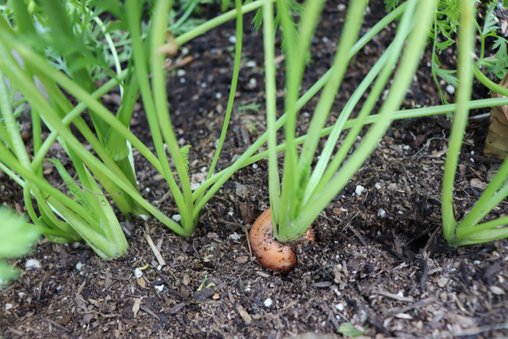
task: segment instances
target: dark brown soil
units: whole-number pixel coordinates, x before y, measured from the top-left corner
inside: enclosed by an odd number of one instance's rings
[[[299,246],[299,266],[288,275],[273,274],[260,268],[249,251],[246,234],[252,221],[268,206],[266,163],[262,162],[244,169],[231,179],[205,209],[196,233],[188,239],[178,237],[153,220],[124,221],[125,229],[130,230],[128,255],[113,261],[102,261],[84,246],[62,245],[42,241],[31,256],[17,262],[21,268],[29,258],[40,260],[41,268],[25,272],[20,280],[0,292],[0,335],[6,338],[27,337],[177,337],[278,338],[312,333],[337,335],[340,324],[350,322],[369,337],[508,337],[508,240],[459,249],[449,249],[442,238],[440,224],[440,189],[449,124],[445,116],[395,123],[376,151],[358,174],[315,223],[316,243]],[[193,173],[200,173],[210,162],[213,144],[219,133],[226,104],[231,71],[233,25],[228,25],[194,41],[177,63],[185,59],[184,73],[174,74],[168,83],[174,122],[184,142],[192,144],[191,165]],[[220,167],[224,167],[262,132],[264,118],[261,34],[246,28],[244,61],[236,104],[259,103],[261,110],[235,112]],[[480,194],[479,184],[487,182],[498,163],[481,156],[488,120],[476,120],[469,125],[457,182],[457,214],[463,214]],[[327,69],[344,14],[336,4],[328,5],[314,48],[316,59],[310,66],[314,71],[306,79],[307,86]],[[393,33],[389,32],[381,35],[357,57],[336,104],[339,109],[362,78],[372,61],[387,44]],[[409,107],[439,103],[425,61],[404,105]],[[155,172],[138,162],[140,189],[152,201],[159,201],[167,191]],[[0,175],[1,202],[21,209],[22,193],[5,175]],[[369,12],[366,24],[370,26],[385,13],[379,1]],[[143,117],[138,115],[132,128],[149,142]],[[162,209],[170,215],[177,213],[169,198],[162,202]],[[148,243],[149,239],[156,244],[165,262],[158,261]],[[508,213],[508,202],[503,202],[495,213]],[[133,272],[139,267],[144,275],[137,280]],[[358,184],[366,189],[361,195],[355,193]],[[485,90],[478,90],[476,96],[487,96]]]

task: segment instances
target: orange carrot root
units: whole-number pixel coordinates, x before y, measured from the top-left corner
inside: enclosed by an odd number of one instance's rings
[[[297,260],[295,252],[292,246],[282,244],[273,237],[271,212],[268,208],[258,217],[249,232],[249,240],[253,252],[261,266],[270,270],[277,272],[286,273],[292,270],[297,265]],[[314,241],[314,233],[310,228],[306,233],[303,238],[310,241]]]

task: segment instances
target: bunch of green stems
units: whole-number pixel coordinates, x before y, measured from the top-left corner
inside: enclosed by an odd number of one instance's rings
[[[476,64],[473,58],[475,43],[475,3],[471,0],[461,0],[459,4],[460,16],[458,68],[458,75],[457,108],[454,116],[445,165],[442,193],[442,220],[445,238],[450,245],[457,246],[481,243],[508,237],[508,216],[504,215],[488,221],[483,221],[485,217],[508,197],[508,159],[504,159],[499,169],[479,198],[468,212],[458,221],[455,215],[453,200],[454,184],[458,162],[467,124],[472,84],[473,74],[484,84],[492,90],[508,96],[508,91],[504,88],[493,83],[480,72],[477,65],[481,59]]]
[[[74,241],[84,239],[101,257],[110,258],[126,253],[127,243],[118,221],[101,186],[124,214],[149,212],[178,234],[189,235],[193,228],[186,214],[184,227],[180,226],[143,198],[135,186],[136,182],[132,158],[132,147],[136,148],[158,170],[168,178],[172,176],[167,159],[159,142],[155,145],[159,158],[153,155],[143,143],[128,130],[133,110],[140,87],[142,95],[146,94],[146,82],[138,80],[138,75],[146,74],[146,63],[156,65],[153,74],[163,74],[162,56],[157,47],[152,48],[154,52],[143,54],[151,46],[140,42],[141,2],[131,1],[125,5],[133,11],[120,19],[128,29],[133,41],[134,65],[122,70],[98,90],[92,88],[88,69],[74,68],[67,74],[53,67],[47,60],[44,49],[33,47],[28,43],[36,34],[34,19],[23,2],[14,2],[13,28],[4,17],[0,18],[0,49],[1,91],[0,157],[1,169],[24,188],[25,204],[29,215],[45,235],[56,241]],[[69,195],[52,186],[44,176],[43,165],[49,150],[57,140],[70,158],[78,182],[59,161],[51,160],[62,177]],[[62,2],[50,2],[42,2],[55,37],[59,34],[73,34]],[[239,19],[240,29],[242,13],[260,7],[256,2],[242,8],[237,0],[237,9],[206,23],[176,41],[181,44],[235,17]],[[12,99],[21,94],[29,105],[32,121],[33,154],[29,154],[22,138],[16,118],[25,106]],[[122,101],[119,110],[115,113],[108,110],[100,100],[101,96],[121,85]],[[159,24],[169,11],[169,2],[159,1],[155,10],[166,9],[162,15],[154,15],[152,23],[162,34],[153,29],[149,36],[156,44],[167,29]],[[66,56],[70,61],[91,56],[70,45],[72,52]],[[155,128],[153,122],[161,112],[148,107],[147,114],[150,125]],[[157,94],[165,92],[165,82],[155,76]],[[186,165],[182,156],[176,155],[175,165],[178,171]],[[89,127],[81,115],[86,109],[89,113],[94,126]],[[78,37],[66,36],[67,43],[80,45]],[[176,143],[171,139],[167,146],[174,153]],[[43,139],[44,125],[52,132]],[[157,106],[160,110],[160,98],[165,100],[166,94],[157,97]],[[186,202],[190,201],[187,186],[184,186]],[[83,140],[78,139],[72,125]],[[157,125],[168,122],[155,120]],[[74,105],[69,97],[79,102]],[[184,180],[182,185],[188,185],[188,180]],[[68,26],[54,22],[59,20]],[[238,32],[241,44],[241,28]],[[34,207],[32,198],[38,203]]]
[[[411,30],[411,21],[414,17],[416,0],[403,5],[383,18],[355,43],[356,33],[342,42],[332,67],[298,99],[304,60],[300,56],[287,61],[288,70],[297,70],[287,87],[286,112],[276,122],[273,106],[275,92],[272,85],[267,93],[269,119],[268,130],[229,166],[218,172],[216,168],[233,108],[241,58],[243,15],[264,6],[267,83],[273,83],[273,17],[271,0],[259,0],[242,6],[239,0],[235,1],[235,9],[210,20],[175,39],[174,44],[180,46],[228,21],[236,19],[236,41],[233,74],[224,123],[206,180],[193,192],[185,151],[178,146],[170,116],[164,67],[165,50],[172,41],[166,39],[167,14],[171,9],[171,0],[159,0],[153,10],[148,35],[141,33],[143,2],[126,0],[125,11],[114,11],[131,37],[132,59],[124,70],[117,63],[116,74],[99,88],[90,87],[77,80],[88,75],[80,68],[80,74],[67,74],[52,67],[42,51],[32,47],[19,37],[34,31],[28,13],[21,1],[17,4],[14,30],[5,20],[0,19],[0,69],[9,81],[11,98],[6,88],[1,89],[0,168],[24,188],[25,206],[32,221],[40,227],[42,233],[54,240],[66,241],[85,240],[101,257],[110,258],[123,254],[127,248],[125,238],[107,197],[126,215],[148,213],[179,235],[187,236],[192,234],[204,206],[235,172],[260,159],[269,157],[272,206],[277,206],[276,220],[281,223],[276,235],[281,241],[296,239],[344,185],[364,161],[393,119],[405,119],[453,112],[454,104],[419,109],[396,111],[404,94],[419,56],[412,47],[404,55],[392,88],[379,114],[370,114],[396,63],[403,43]],[[397,37],[358,87],[335,125],[324,128],[325,119],[349,62],[372,38],[400,16],[402,21]],[[136,177],[132,159],[132,148],[147,160],[166,180],[181,217],[181,222],[174,221],[141,195],[136,186]],[[341,130],[351,129],[347,139],[351,143],[364,125],[373,124],[369,140],[345,165],[346,172],[340,169],[341,176],[335,174],[347,152],[343,151],[326,167]],[[52,161],[67,187],[69,195],[50,184],[43,174],[43,165],[52,146],[58,140],[68,156],[79,182],[57,161]],[[141,96],[152,136],[155,154],[128,129],[138,92]],[[296,138],[291,131],[295,126],[295,113],[322,90],[318,118],[306,135]],[[20,134],[15,114],[23,107],[11,105],[13,93],[21,93],[31,108],[33,154],[29,154]],[[293,173],[285,164],[282,197],[274,193],[274,153],[283,152],[290,163],[295,164],[295,147],[302,143],[305,151]],[[304,40],[308,46],[323,1],[307,2],[310,15],[304,14],[305,31]],[[326,134],[330,137],[321,157],[318,174],[310,175],[310,161],[315,153],[317,141]],[[120,86],[122,98],[119,110],[113,113],[102,104],[101,97]],[[469,109],[508,104],[507,98],[467,101]],[[366,1],[361,1],[348,16],[348,27],[358,31],[360,16]],[[348,119],[354,107],[376,78],[378,78],[360,114],[354,119]],[[283,127],[289,136],[285,143],[278,145],[273,140],[274,132]],[[280,208],[292,191],[298,198],[297,207]],[[416,26],[408,41],[420,43],[422,27]],[[93,125],[89,127],[82,115],[89,112]],[[286,41],[297,39],[284,28]],[[50,129],[50,134],[43,139],[42,126]],[[288,192],[284,187],[296,182],[300,183]],[[282,28],[290,24],[287,14],[282,21]],[[278,2],[279,10],[284,11],[284,2]],[[259,151],[268,142],[268,151]],[[315,180],[322,175],[326,182]],[[324,185],[334,189],[322,189]]]
[[[288,43],[283,47],[286,58],[286,74],[284,129],[284,148],[277,144],[277,131],[280,126],[276,120],[275,99],[275,77],[272,20],[272,4],[265,0],[265,59],[267,95],[268,149],[263,155],[269,158],[269,189],[275,238],[283,242],[295,241],[303,234],[326,206],[344,187],[368,157],[392,121],[405,116],[406,118],[456,112],[445,169],[442,202],[443,227],[445,237],[452,246],[479,243],[507,237],[507,216],[479,224],[484,217],[508,196],[508,164],[506,159],[478,201],[461,221],[456,220],[453,213],[453,182],[459,153],[463,140],[468,110],[479,106],[490,107],[499,105],[508,98],[470,101],[472,74],[489,89],[506,95],[506,90],[491,81],[479,71],[480,59],[476,64],[471,60],[472,50],[469,43],[461,44],[461,57],[459,61],[459,92],[456,104],[427,107],[396,112],[409,86],[425,42],[425,32],[429,24],[429,17],[415,13],[432,13],[434,4],[428,2],[408,1],[390,14],[403,15],[395,39],[373,66],[344,106],[333,126],[323,128],[348,65],[348,58],[344,51],[349,49],[359,30],[366,2],[351,2],[349,11],[332,68],[334,80],[327,80],[305,136],[296,139],[297,113],[303,106],[297,99],[305,64],[305,52],[308,48],[322,4],[318,2],[306,2],[298,32],[291,29],[293,25],[283,2],[276,2],[282,17],[283,40]],[[474,2],[464,0],[461,4],[462,17],[461,38],[468,42],[474,41]],[[398,62],[399,66],[387,95],[381,102],[380,114],[372,114],[375,105],[381,96],[392,71]],[[355,143],[366,123],[374,123],[355,150]],[[279,177],[277,153],[282,150],[284,154],[282,180]],[[367,96],[355,119],[347,121],[361,98]],[[328,138],[321,152],[317,152],[319,138],[328,134]],[[406,50],[400,57],[402,45],[406,37],[411,50]],[[350,126],[350,130],[338,147],[337,143],[342,132]],[[312,161],[319,154],[317,162],[312,169]],[[303,147],[299,155],[297,146],[301,142]]]
[[[343,107],[322,149],[318,152],[320,137],[350,63],[349,53],[358,37],[368,1],[351,1],[333,61],[333,72],[322,91],[308,127],[306,137],[300,152],[296,142],[297,118],[300,108],[297,101],[307,61],[307,54],[325,1],[305,1],[297,31],[291,29],[294,25],[283,1],[276,1],[283,35],[285,59],[285,96],[284,107],[287,115],[284,127],[284,138],[285,144],[282,174],[280,179],[277,151],[275,64],[274,59],[273,5],[271,1],[264,1],[264,31],[266,91],[270,204],[275,237],[282,242],[294,241],[301,237],[319,215],[356,173],[374,149],[394,118],[394,113],[400,106],[411,83],[425,45],[436,1],[408,1],[395,10],[401,16],[395,37],[373,66]],[[357,146],[355,144],[367,119],[371,116],[378,101],[381,105],[377,118]],[[356,120],[342,142],[337,144],[347,122],[356,107],[358,111]],[[384,99],[383,93],[392,76],[393,80]],[[362,105],[358,105],[363,96],[367,96]],[[313,160],[318,156],[317,162],[313,167]],[[404,49],[405,44],[412,47]]]

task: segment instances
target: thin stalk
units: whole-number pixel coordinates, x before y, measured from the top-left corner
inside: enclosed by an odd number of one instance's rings
[[[236,15],[236,35],[235,50],[233,70],[228,100],[221,133],[218,141],[216,150],[209,169],[206,179],[208,179],[215,173],[215,169],[221,153],[224,142],[226,137],[229,124],[234,105],[237,86],[239,77],[241,62],[243,39],[243,16],[241,10],[241,0],[235,0]]]
[[[113,57],[114,65],[117,76],[121,74],[122,73],[122,69],[117,51],[114,43],[102,20],[94,13],[90,11],[89,10],[90,13],[93,17],[93,19],[97,24],[101,30],[104,35],[104,37]],[[121,97],[123,97],[124,90],[120,82],[120,84],[119,88]]]
[[[189,17],[192,13],[194,9],[197,5],[199,2],[199,0],[191,0],[191,1],[187,3],[186,7],[187,7],[184,12],[179,18],[172,26],[171,24],[170,30],[174,30],[180,27]]]
[[[180,46],[198,37],[223,24],[236,18],[236,9],[233,9],[213,19],[209,20],[202,24],[196,27],[190,31],[178,36],[175,40],[178,46]],[[258,0],[242,6],[242,14],[245,14],[260,8],[263,6],[264,0]]]
[[[298,161],[298,155],[296,146],[294,142],[296,135],[296,126],[298,111],[296,110],[298,97],[309,52],[311,43],[324,3],[322,0],[307,0],[303,12],[298,32],[294,32],[293,25],[288,8],[287,7],[285,1],[279,0],[277,2],[279,15],[281,16],[284,48],[286,57],[286,87],[285,106],[286,114],[288,118],[284,126],[284,134],[286,145],[286,150],[284,154],[283,176],[282,183],[282,190],[279,211],[272,210],[272,213],[277,213],[279,222],[276,226],[275,233],[279,232],[280,226],[288,224],[295,214],[299,206],[298,202],[301,195],[301,189],[299,184]]]
[[[472,245],[508,238],[508,216],[504,216],[494,220],[478,225],[471,229],[457,229],[457,239],[456,246]]]
[[[508,193],[508,159],[505,159],[498,171],[472,208],[458,225],[456,229],[474,229],[476,224],[477,224],[495,207],[502,201],[505,199]]]
[[[495,93],[498,93],[504,96],[508,96],[508,88],[499,85],[492,81],[484,75],[476,65],[475,66],[473,70],[476,79],[479,81],[486,87],[490,90]]]
[[[467,105],[472,91],[473,69],[474,64],[471,56],[474,50],[475,16],[475,8],[473,0],[461,0],[459,4],[460,18],[458,52],[458,86],[456,99],[457,105],[457,109],[452,124],[448,150],[445,163],[442,193],[441,199],[442,219],[444,236],[448,243],[453,243],[456,238],[456,234],[457,222],[454,214],[453,195],[456,170],[467,123],[468,112],[469,112]]]
[[[30,168],[30,159],[23,140],[20,134],[20,128],[16,121],[12,111],[12,108],[10,104],[7,90],[5,84],[5,80],[3,74],[0,69],[0,112],[5,124],[6,129],[11,141],[13,151],[16,156],[25,167]]]
[[[287,119],[284,125],[284,137],[286,144],[282,173],[282,186],[278,204],[280,205],[278,209],[271,208],[273,219],[278,221],[274,225],[273,230],[276,235],[279,231],[281,226],[287,224],[293,214],[294,207],[295,193],[297,190],[298,175],[297,170],[297,150],[294,141],[296,134],[296,122],[298,113],[295,109],[295,102],[298,98],[300,85],[303,74],[305,63],[305,59],[300,59],[298,55],[297,41],[300,42],[300,38],[295,31],[295,24],[290,16],[290,13],[284,0],[276,0],[277,12],[280,18],[282,34],[282,47],[285,57],[285,100],[284,100]],[[302,18],[308,16],[309,12],[303,11]],[[302,45],[308,45],[307,41],[301,41]],[[315,1],[316,4],[322,1]],[[277,157],[275,158],[278,163]]]
[[[277,142],[276,113],[276,85],[275,78],[276,74],[275,65],[275,52],[274,47],[275,43],[274,20],[272,0],[264,0],[263,5],[263,35],[264,57],[265,79],[265,91],[266,113],[268,140],[267,139],[269,152],[268,155],[269,197],[272,210],[279,211],[280,188],[277,157],[275,149]],[[277,214],[272,212],[272,218],[274,225],[278,225]]]
[[[152,76],[152,88],[155,107],[155,111],[159,124],[158,128],[161,130],[166,145],[169,151],[180,182],[180,186],[183,194],[183,208],[179,210],[181,214],[181,225],[191,233],[194,228],[194,221],[192,216],[193,204],[192,193],[189,176],[187,162],[180,150],[179,146],[170,117],[170,115],[167,98],[166,79],[164,69],[164,55],[159,48],[164,45],[166,36],[164,29],[167,25],[168,15],[172,5],[172,0],[159,0],[156,5],[152,21],[150,45],[150,64]]]
[[[129,30],[131,34],[133,54],[135,65],[134,69],[139,82],[140,89],[148,123],[150,129],[155,150],[162,167],[162,174],[167,182],[175,202],[180,211],[186,211],[184,196],[177,184],[169,164],[169,160],[167,156],[166,151],[161,132],[153,96],[149,81],[149,76],[146,63],[148,59],[146,55],[141,37],[140,25],[141,19],[141,12],[140,3],[135,0],[127,0],[126,4]]]

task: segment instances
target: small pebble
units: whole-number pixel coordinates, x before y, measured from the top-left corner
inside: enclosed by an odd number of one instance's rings
[[[363,186],[359,185],[357,185],[355,189],[355,193],[358,197],[359,196],[365,191],[365,188]]]
[[[235,261],[241,264],[243,264],[247,262],[248,262],[249,258],[248,256],[240,256],[236,258]]]
[[[272,306],[273,302],[271,298],[267,298],[264,302],[264,306],[267,307],[268,307]]]
[[[490,286],[490,291],[494,294],[499,295],[503,295],[505,294],[504,290],[499,287],[495,286]]]
[[[5,311],[7,311],[13,308],[13,305],[9,303],[6,303],[5,306]]]
[[[81,271],[82,267],[83,269],[84,264],[80,262],[78,262],[75,266],[76,270]]]
[[[140,279],[143,275],[143,273],[141,269],[140,268],[136,268],[134,271],[134,275],[136,279]]]
[[[164,285],[155,285],[154,287],[157,291],[162,292],[164,288]]]
[[[231,234],[230,233],[229,238],[234,241],[238,241],[242,238],[241,237],[238,233],[235,232]]]
[[[448,284],[449,280],[450,279],[446,277],[443,277],[439,278],[437,282],[439,287],[443,288],[444,287]]]
[[[181,220],[181,216],[180,214],[176,214],[172,216],[172,219],[176,222],[180,222]]]
[[[447,85],[446,87],[446,91],[450,94],[454,94],[455,92],[455,87],[451,85]]]
[[[383,209],[381,208],[379,209],[377,214],[379,218],[385,218],[386,216],[386,211]]]
[[[339,303],[335,305],[336,309],[341,312],[344,311],[345,307],[344,304],[340,303]]]
[[[256,89],[257,87],[257,80],[254,78],[250,78],[248,84],[246,86],[247,89],[252,90]]]
[[[35,259],[28,259],[25,264],[25,269],[28,270],[39,269],[41,268],[41,264],[39,260]]]

